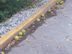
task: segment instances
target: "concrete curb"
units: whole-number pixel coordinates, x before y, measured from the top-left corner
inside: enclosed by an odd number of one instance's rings
[[[43,7],[35,13],[28,18],[28,19],[24,21],[20,24],[18,25],[10,31],[5,35],[4,36],[0,38],[0,50],[2,50],[10,41],[11,43],[11,41],[18,33],[20,31],[23,29],[28,28],[37,18],[41,16],[42,13],[46,13],[48,9],[49,9],[53,6],[55,5],[58,0],[52,0]]]

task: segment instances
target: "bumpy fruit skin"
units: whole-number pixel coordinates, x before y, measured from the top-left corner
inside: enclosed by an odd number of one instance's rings
[[[60,1],[60,5],[61,4],[65,1]]]
[[[57,5],[54,6],[57,8],[59,8],[59,6]]]
[[[19,40],[19,37],[17,36],[14,37],[15,40]]]
[[[36,6],[33,7],[36,8]]]
[[[6,53],[2,52],[0,54],[4,54]]]
[[[40,19],[38,17],[37,22],[40,22]]]
[[[59,2],[55,3],[58,4],[59,4]]]
[[[48,12],[51,12],[51,9],[49,9]]]
[[[46,15],[42,14],[41,17],[42,15],[42,17]]]
[[[26,30],[23,30],[20,32],[25,33],[26,33]]]
[[[32,8],[32,6],[29,6],[29,8]]]
[[[19,35],[22,35],[22,32],[19,32]]]
[[[59,6],[56,7],[59,8]]]

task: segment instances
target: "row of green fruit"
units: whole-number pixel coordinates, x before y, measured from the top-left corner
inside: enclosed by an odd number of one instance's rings
[[[59,4],[63,4],[65,2],[63,1],[58,1],[55,6],[55,8],[59,8]]]
[[[40,19],[38,17],[37,22],[40,22]],[[43,14],[40,16],[44,17],[46,15]],[[51,9],[49,9],[48,12],[51,12]]]
[[[22,28],[21,32],[18,33],[19,36],[22,36],[23,34],[26,35],[26,30],[23,30]],[[16,41],[19,40],[19,37],[17,36],[14,37],[14,38]]]
[[[32,8],[32,7],[33,6],[29,6],[29,8]],[[36,6],[33,7],[34,8],[36,8]]]
[[[19,39],[19,37],[20,35],[21,37],[23,34],[26,35],[26,30],[22,29],[21,32],[18,33],[19,36],[18,36],[16,36],[15,35],[14,40],[18,41]],[[55,4],[63,4],[65,2],[61,1],[59,1]],[[40,18],[36,18],[38,19],[35,21],[40,22]],[[57,5],[54,6],[57,8],[59,8],[59,6]],[[48,11],[50,14],[51,10],[51,9],[49,9]],[[41,16],[44,17],[46,15],[42,14]],[[1,54],[4,54],[4,52],[1,52]],[[29,7],[32,8],[32,6]],[[36,6],[33,7],[36,8]]]
[[[65,2],[63,1],[59,1],[55,4],[60,5],[58,4],[63,4]]]
[[[23,34],[23,32],[25,36],[26,34],[26,30],[23,30],[17,34],[20,36],[24,35]],[[55,4],[63,4],[65,2],[63,1],[59,1]],[[19,37],[17,36],[14,37],[15,40],[19,40]],[[38,17],[37,22],[40,22],[40,19]],[[59,8],[59,6],[57,5],[54,6],[57,8]],[[44,17],[46,15],[43,14],[40,16]],[[51,12],[51,9],[49,9],[48,12]],[[32,6],[30,6],[28,7],[32,8]],[[36,6],[33,7],[36,8]]]
[[[22,34],[26,35],[26,30],[20,30],[22,31],[17,34],[20,36],[24,35]],[[20,39],[18,38],[20,37],[16,36],[13,38],[17,41]],[[37,22],[40,22],[40,19],[38,17]],[[44,17],[46,15],[43,14],[40,16]],[[51,9],[49,9],[48,12],[51,12]]]

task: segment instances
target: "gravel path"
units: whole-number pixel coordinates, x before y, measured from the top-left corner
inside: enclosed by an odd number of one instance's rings
[[[2,23],[0,23],[0,36],[3,36],[4,35],[15,27],[19,24],[24,21],[33,14],[41,8],[47,3],[51,0],[44,0],[40,2],[33,5],[34,6],[36,6],[35,10],[34,8],[33,8],[21,11],[20,10],[21,13],[14,14],[11,18],[6,21]]]

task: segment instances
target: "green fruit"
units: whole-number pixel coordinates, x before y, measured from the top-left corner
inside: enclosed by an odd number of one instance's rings
[[[26,33],[23,34],[26,35]]]
[[[49,9],[48,12],[51,12],[51,9]]]
[[[19,32],[19,35],[22,35],[22,32]]]
[[[57,5],[54,6],[57,8],[59,8],[59,6]]]
[[[17,36],[14,37],[15,40],[19,40],[19,37]]]
[[[6,53],[2,52],[0,54],[4,54]]]
[[[36,8],[36,6],[33,7]]]
[[[32,6],[29,6],[29,8],[32,8]]]
[[[59,4],[59,2],[55,3],[58,4]]]
[[[23,11],[23,9],[20,10]]]
[[[40,19],[38,17],[37,22],[40,22]]]
[[[23,33],[24,33],[27,31],[25,30],[20,31]]]
[[[60,1],[60,5],[61,4],[65,1]]]
[[[41,17],[42,15],[42,17],[46,15],[42,14]]]

